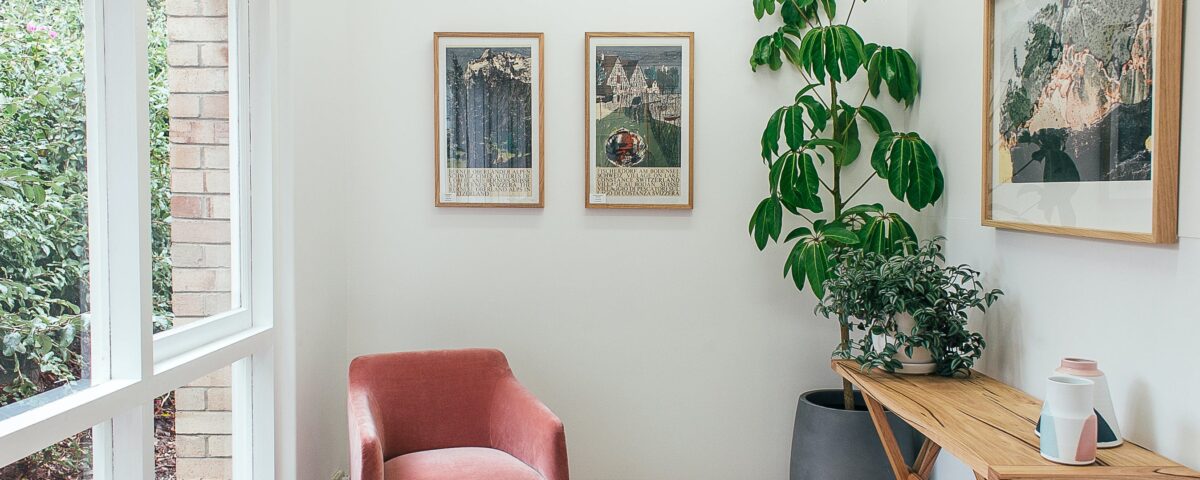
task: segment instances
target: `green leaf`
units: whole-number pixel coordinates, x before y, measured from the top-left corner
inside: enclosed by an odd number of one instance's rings
[[[865,57],[865,49],[860,35],[852,28],[845,25],[830,25],[811,29],[806,32],[799,47],[800,66],[815,77],[822,84],[826,75],[838,82],[851,78],[862,68]]]
[[[851,216],[860,216],[867,215],[871,213],[881,213],[883,210],[882,204],[867,204],[859,205],[845,209],[843,212],[843,217],[838,219],[839,223],[845,218]]]
[[[807,85],[797,92],[795,96],[795,103],[800,104],[802,98],[812,98],[807,95],[807,93],[823,85],[815,83],[812,83]]]
[[[823,203],[818,194],[820,186],[820,181],[811,155],[794,152],[789,152],[780,157],[779,191],[782,201],[788,205],[818,213],[823,212]]]
[[[888,177],[887,155],[891,148],[895,138],[895,135],[891,133],[886,133],[880,135],[872,154],[871,162],[872,166],[880,178],[887,179]]]
[[[800,48],[802,59],[802,67],[816,78],[817,83],[824,83],[826,70],[824,64],[824,28],[816,28],[808,31],[803,38],[801,42]]]
[[[909,181],[909,158],[907,152],[909,146],[908,142],[900,141],[896,141],[892,146],[889,157],[888,172],[888,180],[890,190],[897,199],[902,200],[907,189]]]
[[[861,242],[860,241],[859,237],[852,231],[844,227],[837,226],[825,228],[822,232],[824,236],[830,239],[846,245],[855,245]]]
[[[917,240],[912,228],[903,218],[896,214],[886,212],[880,207],[878,211],[867,215],[867,222],[860,231],[861,247],[866,251],[883,255],[890,256],[901,251],[906,242]]]
[[[887,85],[889,93],[894,100],[904,103],[906,107],[911,107],[919,91],[920,83],[918,72],[915,62],[909,53],[903,49],[881,46],[874,50],[867,63],[869,92],[877,98],[881,92],[881,85]],[[868,50],[864,46],[864,52]]]
[[[936,167],[936,159],[926,157],[933,155],[929,149],[925,148],[924,141],[909,147],[912,151],[913,157],[908,163],[910,181],[906,194],[909,203],[915,210],[920,210],[929,204],[935,188],[934,172]]]
[[[797,150],[801,148],[805,140],[804,108],[800,106],[792,106],[786,108],[786,113],[783,118],[783,128],[788,146],[793,150]]]
[[[757,20],[761,20],[765,14],[773,15],[775,11],[775,0],[753,0],[755,16]]]
[[[813,126],[813,129],[817,131],[823,131],[827,126],[829,118],[829,112],[825,105],[813,97],[806,95],[796,99],[797,104],[803,105],[806,109]]]
[[[846,125],[843,132],[839,132],[843,136],[839,140],[844,147],[836,153],[835,160],[839,165],[846,166],[854,162],[858,157],[861,151],[861,144],[859,128],[855,120],[856,110],[853,106],[843,105],[843,109],[839,113],[839,125]]]
[[[832,21],[836,15],[836,0],[819,0],[825,12],[828,19]]]
[[[889,189],[897,199],[904,200],[917,211],[937,201],[941,197],[944,186],[944,178],[937,164],[937,159],[932,149],[917,133],[887,134],[881,136],[872,155],[872,165],[878,174],[888,181]]]
[[[777,31],[773,36],[768,65],[771,70],[779,70],[783,65],[780,53],[786,39],[782,31]]]
[[[761,155],[765,162],[769,162],[778,152],[780,131],[784,116],[787,109],[784,107],[775,111],[770,118],[761,138]]]
[[[775,38],[780,48],[784,53],[789,62],[798,68],[801,68],[803,60],[798,46],[791,38],[784,35],[779,35]]]
[[[785,238],[785,243],[789,243],[797,238],[804,236],[811,236],[812,232],[809,228],[805,227],[798,227],[789,233]]]
[[[758,66],[770,64],[770,58],[773,41],[773,36],[769,35],[760,38],[754,46],[750,60],[752,71],[756,71]]]
[[[787,25],[802,27],[807,25],[808,21],[817,15],[815,0],[782,0],[781,12],[783,19]]]
[[[843,26],[834,30],[839,41],[840,53],[840,64],[844,75],[846,79],[852,78],[862,66],[865,56],[863,40],[859,34],[853,29],[848,27]]]
[[[872,128],[877,134],[881,134],[891,132],[892,128],[889,120],[883,113],[871,106],[864,105],[859,108],[858,113]]]
[[[44,188],[42,186],[35,183],[26,183],[22,185],[22,190],[26,198],[32,203],[41,205],[45,201],[46,195]]]
[[[808,282],[814,294],[819,298],[824,297],[825,287],[825,282],[829,275],[829,258],[831,250],[828,244],[823,241],[810,241],[806,242],[801,242],[797,245],[803,245],[801,255],[805,273],[808,278]]]
[[[753,214],[749,224],[749,232],[760,251],[765,248],[769,240],[773,239],[777,241],[782,227],[782,209],[778,199],[773,196],[765,199],[760,203]]]
[[[803,292],[806,277],[805,268],[802,255],[804,242],[799,242],[793,246],[785,262],[784,273],[785,278],[790,274],[797,289]],[[811,232],[806,232],[797,237],[806,238],[811,238]]]

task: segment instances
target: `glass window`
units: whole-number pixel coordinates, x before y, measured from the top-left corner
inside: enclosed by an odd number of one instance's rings
[[[154,313],[156,333],[229,311],[240,305],[235,290],[233,219],[234,193],[230,165],[237,160],[230,152],[228,37],[229,27],[227,0],[149,0],[150,146]]]
[[[20,460],[0,468],[0,479],[11,480],[90,480],[92,476],[92,433],[89,429],[45,448]]]
[[[232,478],[233,452],[233,428],[231,367],[227,366],[198,379],[161,398],[156,407],[156,430],[158,447],[156,451],[156,471],[159,479],[186,480],[228,480]]]
[[[0,96],[0,407],[67,385],[85,383],[89,377],[90,337],[88,323],[89,300],[87,222],[88,194],[85,129],[83,10],[79,0],[6,0],[0,4]]]

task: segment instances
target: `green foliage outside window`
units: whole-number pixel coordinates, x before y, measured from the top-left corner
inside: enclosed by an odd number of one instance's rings
[[[87,183],[82,6],[80,0],[0,0],[0,93],[0,407],[87,376],[86,359],[81,343],[88,331],[89,275],[87,231]],[[151,0],[149,29],[151,193],[154,314],[156,332],[171,325],[170,213],[165,12],[161,0]],[[72,478],[31,457],[23,471],[19,462],[0,470],[5,476],[12,472],[20,478]],[[81,443],[76,438],[42,452],[51,461],[66,465],[84,464]]]

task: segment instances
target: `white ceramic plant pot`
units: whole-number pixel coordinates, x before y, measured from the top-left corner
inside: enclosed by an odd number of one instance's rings
[[[900,374],[923,375],[933,373],[936,369],[936,364],[933,359],[932,354],[927,348],[917,347],[913,349],[912,355],[908,355],[903,346],[898,346],[898,351],[895,358],[903,365],[895,371]],[[916,325],[915,319],[909,314],[903,313],[895,316],[898,331],[911,334]],[[882,351],[887,344],[896,344],[896,339],[889,336],[874,336],[873,343],[877,352]]]
[[[1048,378],[1046,397],[1040,417],[1040,452],[1043,457],[1053,462],[1071,465],[1087,465],[1095,462],[1097,443],[1097,418],[1094,412],[1093,392],[1096,386],[1091,380],[1070,376],[1061,375]]]

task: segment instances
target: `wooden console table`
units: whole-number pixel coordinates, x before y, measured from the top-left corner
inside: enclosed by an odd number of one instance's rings
[[[1128,441],[1116,448],[1099,450],[1097,463],[1084,467],[1058,465],[1042,458],[1034,429],[1040,414],[1041,402],[1025,393],[977,372],[967,379],[950,379],[941,377],[897,375],[880,372],[863,373],[853,361],[837,360],[832,363],[833,370],[861,390],[897,480],[927,480],[937,455],[944,449],[967,464],[980,480],[1044,480],[1067,479],[1108,480],[1154,479],[1161,480],[1200,479],[1200,474]],[[925,436],[926,440],[912,466],[907,465],[885,416],[885,408],[901,418]]]

